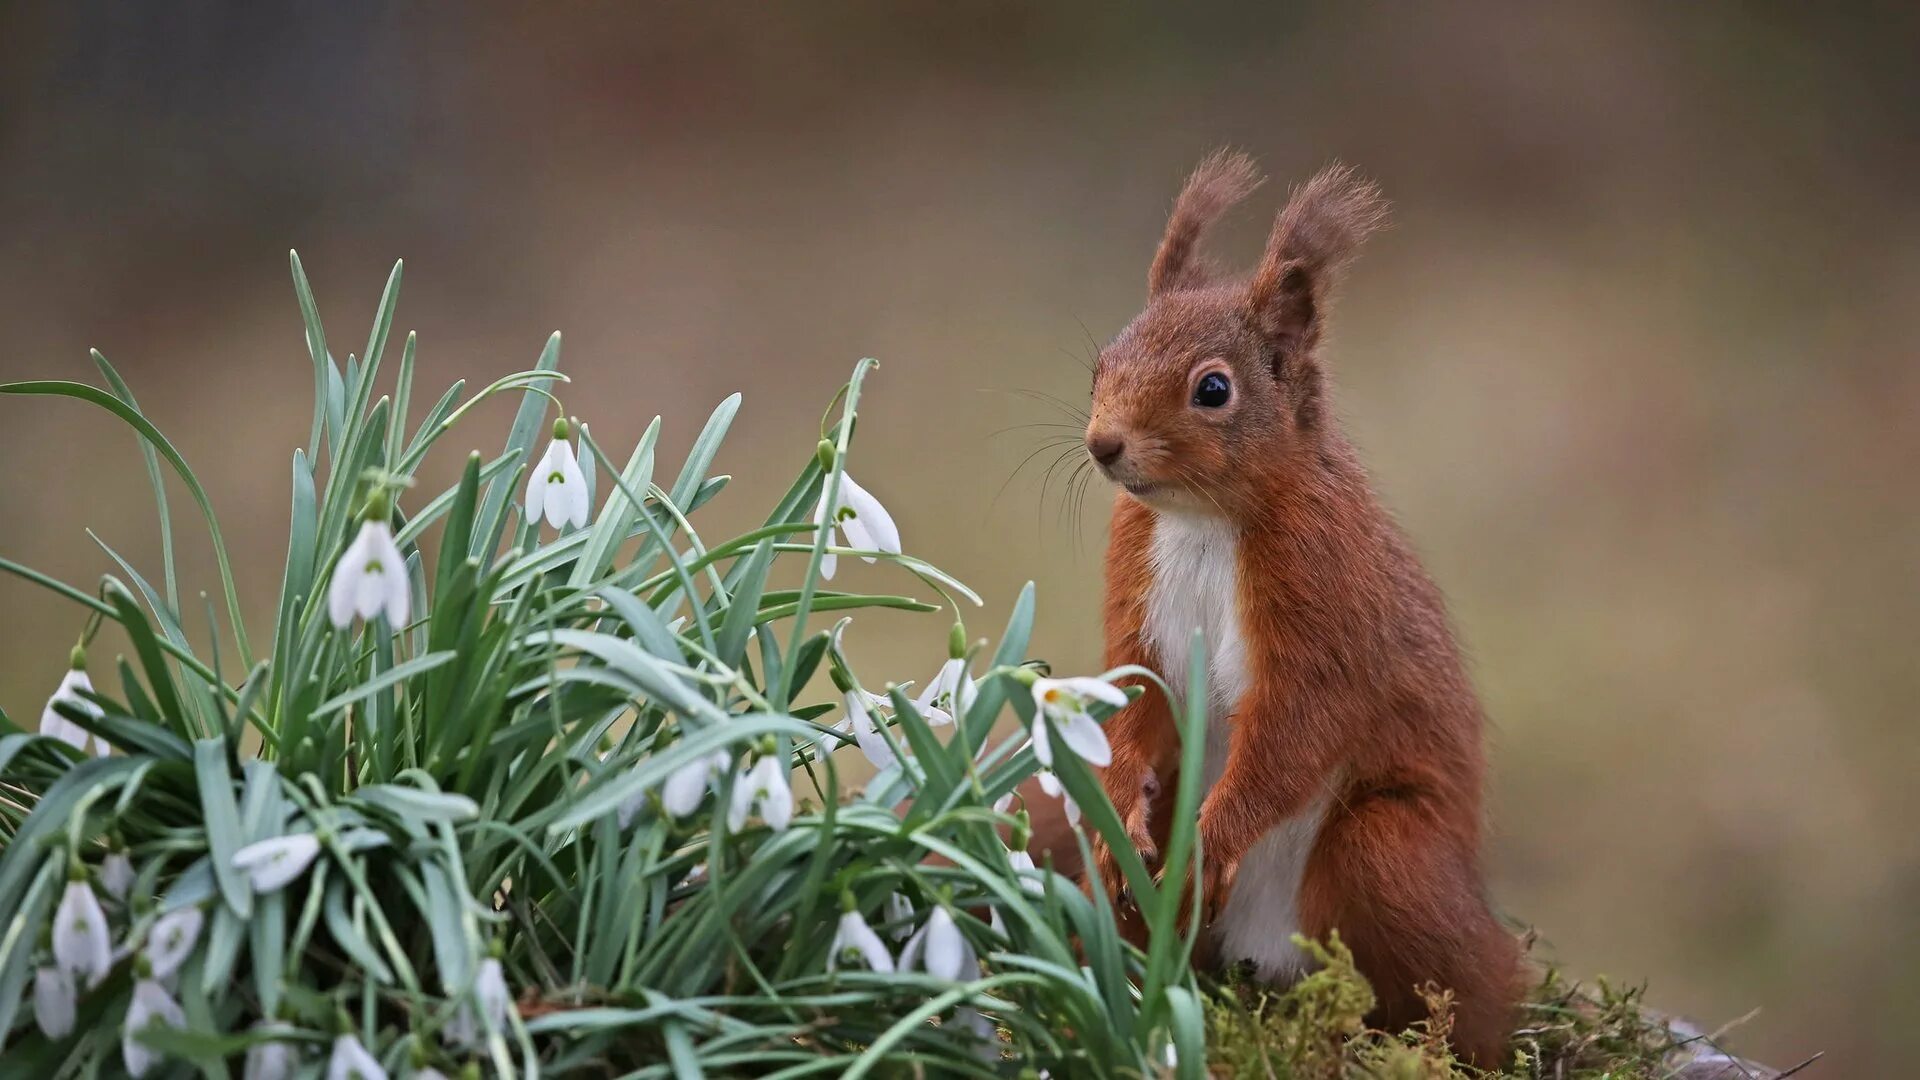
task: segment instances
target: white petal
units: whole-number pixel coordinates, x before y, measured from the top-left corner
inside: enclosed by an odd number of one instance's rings
[[[155,979],[165,979],[179,969],[191,953],[203,926],[203,915],[197,907],[185,907],[163,916],[155,922],[148,935],[145,954]]]
[[[530,523],[538,522],[543,515],[550,474],[549,462],[553,454],[552,443],[530,472],[524,499],[526,521]]]
[[[482,1020],[488,1023],[493,1031],[504,1031],[507,1023],[511,1001],[511,993],[505,981],[502,965],[498,959],[488,957],[481,964],[476,975],[473,991],[474,1003]]]
[[[290,1080],[297,1062],[293,1044],[282,1040],[257,1041],[249,1047],[244,1064],[243,1080]],[[255,1033],[291,1033],[292,1027],[278,1022],[260,1022],[252,1026]]]
[[[756,764],[753,777],[760,815],[767,825],[777,832],[785,830],[790,823],[793,812],[793,802],[784,761],[768,755]]]
[[[1015,795],[1014,791],[1009,791],[998,799],[992,804],[994,810],[999,813],[1006,813],[1011,809]]]
[[[563,519],[577,528],[586,526],[590,516],[589,497],[583,472],[573,451],[567,447],[562,464],[565,480],[562,486],[565,503]]]
[[[849,951],[856,953],[872,971],[891,974],[895,969],[893,958],[884,943],[857,911],[849,911],[842,915],[829,956],[829,969],[832,970],[839,957]]]
[[[1063,793],[1064,789],[1057,775],[1051,771],[1043,769],[1036,773],[1036,777],[1043,792],[1050,797],[1060,797]]]
[[[101,883],[111,897],[117,900],[124,900],[133,882],[135,874],[129,856],[124,852],[110,852],[103,861],[100,874]]]
[[[67,886],[56,912],[52,935],[52,950],[57,964],[71,975],[85,979],[88,986],[92,986],[104,976],[111,964],[111,947],[105,914],[90,886],[85,881],[71,881]]]
[[[683,818],[696,811],[706,795],[708,782],[714,770],[713,758],[703,756],[675,770],[663,785],[661,792],[663,806],[674,818]]]
[[[1101,679],[1092,677],[1073,677],[1061,681],[1066,689],[1078,696],[1102,702],[1117,707],[1124,706],[1129,700],[1125,690]]]
[[[891,927],[890,934],[897,940],[911,933],[911,922],[914,912],[911,902],[901,893],[891,893],[886,904],[886,918]],[[902,966],[906,966],[903,957]]]
[[[754,797],[754,791],[751,781],[751,768],[736,775],[732,785],[727,818],[727,830],[731,833],[736,833],[743,829],[750,814]]]
[[[842,473],[841,501],[854,511],[854,520],[860,522],[872,539],[871,546],[880,551],[896,554],[901,552],[900,536],[893,519],[878,499],[854,481],[850,475]]]
[[[311,834],[294,834],[256,842],[243,848],[234,855],[233,866],[248,873],[254,890],[261,892],[275,892],[305,872],[319,852],[318,839]]]
[[[898,959],[898,969],[905,971],[913,970],[920,965],[928,932],[928,926],[922,926],[918,931],[914,932],[904,945]]]
[[[937,905],[931,912],[924,932],[926,936],[924,947],[924,970],[941,979],[956,981],[962,977],[970,950],[963,935],[945,908]]]
[[[1081,818],[1081,813],[1078,804],[1070,795],[1063,792],[1061,796],[1066,817],[1070,826],[1077,826]]]
[[[831,551],[825,551],[822,555],[820,565],[820,574],[823,579],[830,580],[834,577],[837,567],[837,555]],[[839,540],[836,531],[830,528],[827,535],[827,545],[832,546],[839,546]]]
[[[880,732],[872,713],[858,698],[850,693],[846,698],[856,742],[868,760],[876,769],[883,770],[895,763],[897,758],[892,746]]]
[[[387,1072],[365,1047],[352,1035],[342,1034],[334,1040],[326,1072],[326,1080],[388,1080]]]
[[[136,984],[123,1027],[122,1042],[123,1060],[129,1073],[138,1079],[159,1059],[160,1055],[137,1038],[137,1033],[154,1024],[183,1029],[186,1024],[183,1010],[159,982],[145,978]]]
[[[90,680],[84,671],[70,669],[64,676],[43,710],[39,733],[65,742],[77,749],[84,749],[88,734],[87,730],[60,714],[54,707],[58,704],[64,704],[90,715],[100,716],[99,708],[74,693],[77,688],[92,689]]]
[[[337,562],[329,585],[328,600],[329,618],[336,628],[345,629],[350,625],[356,610],[359,594],[364,584],[366,556],[370,540],[371,521],[365,521],[355,538]]]
[[[75,1023],[77,993],[72,976],[61,967],[49,965],[36,968],[33,989],[34,1017],[37,1026],[48,1039],[61,1039],[72,1031]]]
[[[847,539],[847,546],[863,550],[877,550],[876,540],[863,522],[856,517],[845,517],[840,520],[840,525]],[[877,560],[875,556],[860,556],[864,562],[871,564]]]
[[[1108,739],[1099,723],[1083,712],[1067,719],[1060,727],[1060,736],[1069,748],[1089,765],[1103,767],[1111,763],[1111,751]]]
[[[1044,713],[1035,716],[1031,737],[1031,744],[1034,755],[1043,767],[1050,768],[1053,760],[1048,724]]]
[[[411,597],[405,556],[399,549],[389,528],[383,523],[376,523],[371,545],[384,570],[378,577],[383,593],[380,607],[384,610],[390,630],[397,631],[404,627],[408,619]]]

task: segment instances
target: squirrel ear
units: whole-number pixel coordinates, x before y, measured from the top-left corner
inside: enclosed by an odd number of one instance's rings
[[[1205,277],[1204,267],[1195,259],[1195,250],[1205,229],[1231,206],[1248,196],[1263,180],[1249,156],[1224,147],[1204,158],[1191,175],[1176,199],[1167,227],[1149,272],[1149,296],[1199,284]]]
[[[1346,165],[1334,164],[1295,190],[1278,217],[1266,251],[1249,285],[1248,308],[1252,322],[1275,348],[1276,363],[1306,354],[1319,342],[1332,289],[1364,239],[1386,223],[1388,205],[1377,187]]]

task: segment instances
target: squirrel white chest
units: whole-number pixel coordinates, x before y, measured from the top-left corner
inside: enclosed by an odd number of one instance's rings
[[[1205,634],[1208,659],[1208,713],[1205,754],[1205,787],[1210,790],[1225,770],[1236,708],[1252,684],[1242,620],[1238,537],[1232,523],[1216,518],[1159,513],[1155,519],[1151,548],[1152,577],[1142,630],[1158,671],[1178,693],[1186,683],[1191,637],[1196,628]],[[1230,900],[1212,928],[1225,958],[1252,961],[1263,979],[1277,983],[1295,978],[1304,970],[1304,957],[1290,939],[1298,929],[1298,896],[1305,867],[1330,801],[1330,792],[1296,816],[1277,824],[1251,847],[1242,860]]]

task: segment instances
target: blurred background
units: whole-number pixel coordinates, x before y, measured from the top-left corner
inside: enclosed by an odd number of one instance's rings
[[[85,349],[102,348],[202,476],[224,520],[258,638],[279,581],[291,449],[306,440],[311,380],[284,253],[302,252],[337,351],[357,350],[392,259],[408,261],[398,326],[421,334],[415,416],[455,377],[481,383],[531,364],[550,329],[565,330],[566,402],[620,458],[656,412],[675,467],[708,409],[736,388],[746,401],[719,467],[741,478],[703,514],[714,533],[757,523],[810,451],[825,402],[859,356],[879,357],[853,469],[898,517],[909,548],[971,581],[990,601],[969,629],[992,635],[1023,580],[1041,582],[1038,652],[1071,672],[1095,669],[1104,492],[1076,513],[1030,455],[1059,416],[1029,393],[1085,402],[1089,355],[1135,312],[1168,202],[1193,161],[1223,142],[1254,152],[1277,180],[1218,233],[1216,252],[1249,263],[1287,186],[1335,157],[1360,165],[1396,200],[1396,220],[1350,277],[1330,350],[1350,428],[1452,602],[1494,721],[1492,873],[1499,903],[1543,934],[1539,951],[1576,974],[1650,983],[1650,1000],[1714,1026],[1760,1009],[1733,1043],[1781,1066],[1827,1051],[1807,1076],[1895,1075],[1916,1047],[1920,897],[1916,621],[1920,619],[1920,319],[1920,77],[1914,9],[1779,5],[1291,6],[1284,10],[1019,3],[458,7],[138,5],[0,4],[0,377],[95,379]],[[112,566],[87,527],[154,574],[159,542],[133,436],[103,414],[68,401],[0,399],[0,554],[87,587]],[[59,675],[80,615],[50,592],[0,577],[0,706],[30,725]],[[851,637],[871,671],[924,680],[943,655],[945,619],[865,619]],[[510,412],[483,409],[431,467],[445,481],[468,446],[498,446]],[[174,489],[184,577],[217,586],[190,503]],[[916,590],[911,578],[853,564],[842,579],[875,591]]]

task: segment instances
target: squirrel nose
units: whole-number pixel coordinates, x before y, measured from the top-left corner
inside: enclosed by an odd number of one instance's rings
[[[1123,453],[1125,446],[1123,439],[1114,434],[1088,435],[1086,442],[1088,452],[1101,465],[1110,465]]]

